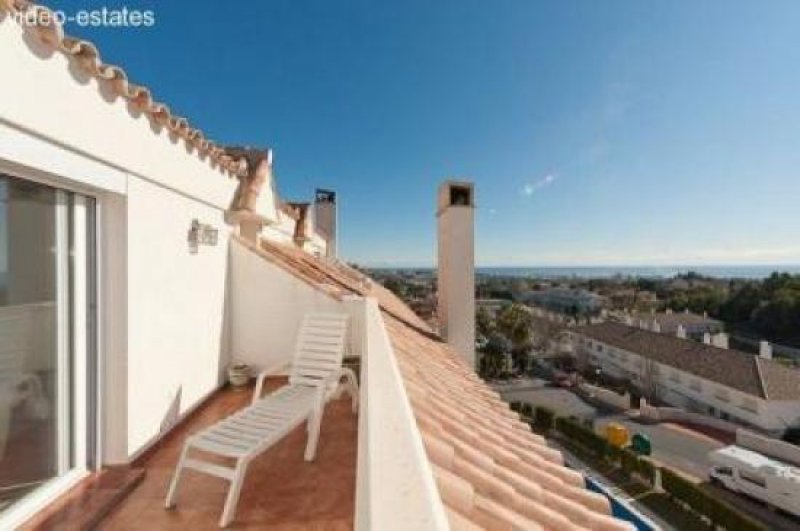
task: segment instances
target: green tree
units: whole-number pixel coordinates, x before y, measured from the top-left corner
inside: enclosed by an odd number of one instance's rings
[[[476,313],[476,328],[477,334],[489,338],[495,327],[494,319],[488,310],[484,307],[479,307]]]
[[[484,378],[491,378],[499,376],[505,369],[505,364],[506,356],[512,351],[512,344],[508,339],[501,335],[493,332],[489,337],[487,343],[482,352],[479,369],[480,375]]]
[[[531,338],[532,332],[532,316],[530,310],[522,304],[514,303],[504,308],[498,313],[496,321],[496,330],[510,341],[512,345],[512,354],[515,363],[519,368],[524,369],[527,367],[527,360],[532,344]]]
[[[386,289],[391,291],[401,299],[405,300],[407,293],[407,287],[405,282],[400,278],[396,276],[390,276],[385,278],[382,283]]]

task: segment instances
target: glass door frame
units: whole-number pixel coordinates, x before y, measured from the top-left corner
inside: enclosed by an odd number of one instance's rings
[[[100,285],[101,197],[97,191],[44,173],[8,162],[0,158],[0,173],[16,178],[51,187],[56,190],[56,249],[66,249],[66,253],[57,253],[57,322],[65,324],[57,326],[58,367],[70,367],[69,371],[59,370],[56,395],[70,400],[57,400],[58,438],[58,475],[16,502],[0,515],[0,528],[16,527],[27,521],[99,466],[101,462],[100,433],[100,384],[101,358],[99,354],[100,330],[98,319],[100,315]]]

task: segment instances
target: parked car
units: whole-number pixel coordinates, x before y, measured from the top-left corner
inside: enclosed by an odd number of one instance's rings
[[[709,459],[714,465],[709,472],[711,481],[733,491],[747,495],[796,516],[800,516],[800,469],[745,448],[732,445],[709,452]]]

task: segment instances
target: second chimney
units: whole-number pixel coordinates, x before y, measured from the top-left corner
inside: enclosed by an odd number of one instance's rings
[[[442,335],[464,358],[471,367],[476,368],[475,349],[475,287],[474,264],[474,185],[468,182],[446,181],[439,187],[437,207],[438,231],[438,271],[437,276],[438,316]]]
[[[315,230],[326,240],[326,257],[336,258],[337,254],[337,216],[336,193],[331,190],[317,189],[315,193],[314,210],[314,216]]]

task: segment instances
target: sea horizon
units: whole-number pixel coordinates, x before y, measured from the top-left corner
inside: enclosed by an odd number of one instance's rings
[[[716,278],[747,279],[755,280],[766,278],[775,272],[781,273],[800,274],[800,264],[788,265],[781,264],[763,265],[663,265],[575,266],[476,266],[475,270],[477,275],[504,277],[502,276],[548,278],[612,278],[616,277],[643,278],[670,278],[691,272],[704,276]],[[367,267],[374,270],[423,271],[432,271],[436,267],[428,266],[398,266],[382,265]]]

